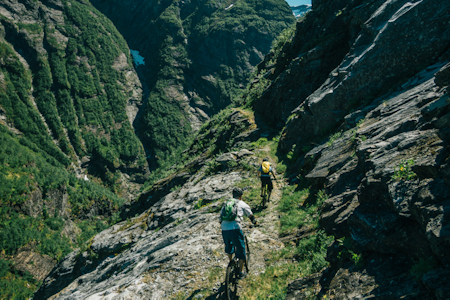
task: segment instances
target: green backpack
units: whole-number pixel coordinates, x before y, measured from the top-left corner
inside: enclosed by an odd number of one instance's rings
[[[237,215],[238,207],[236,199],[232,198],[231,198],[224,203],[223,208],[221,211],[221,216],[220,214],[221,221],[233,221],[236,219]]]

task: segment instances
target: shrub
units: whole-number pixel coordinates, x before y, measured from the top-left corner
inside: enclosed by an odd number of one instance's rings
[[[394,173],[391,178],[398,181],[401,180],[408,181],[413,179],[418,175],[412,171],[412,166],[414,166],[415,162],[412,158],[408,160],[402,160],[394,172]]]
[[[410,272],[411,276],[412,276],[417,280],[418,280],[426,273],[438,267],[438,265],[439,265],[437,261],[434,257],[431,256],[426,258],[421,258],[412,265]]]
[[[328,146],[330,146],[338,139],[342,136],[342,132],[337,132],[333,134],[329,137],[329,141],[327,143]]]

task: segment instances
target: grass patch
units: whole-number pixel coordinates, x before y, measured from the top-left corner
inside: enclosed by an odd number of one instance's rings
[[[304,201],[309,197],[310,192],[307,188],[300,190],[296,190],[297,186],[288,186],[283,189],[283,192],[278,208],[281,214],[280,223],[280,235],[287,235],[291,233],[298,228],[304,225],[309,221],[311,221],[311,214],[315,214],[316,208],[314,207],[303,208],[302,206]]]
[[[243,287],[242,299],[286,299],[287,282],[303,277],[308,276],[319,271],[329,264],[325,259],[327,248],[332,241],[334,237],[329,237],[322,231],[317,231],[315,234],[301,240],[296,247],[289,246],[279,251],[270,253],[266,264],[272,265],[266,269],[264,273],[257,275],[250,275],[244,280],[241,283]],[[281,261],[285,261],[285,263],[274,265]]]
[[[266,264],[269,266],[264,273],[257,275],[249,275],[246,279],[241,282],[243,289],[241,299],[284,299],[286,296],[287,282],[303,277],[308,276],[319,271],[329,264],[325,259],[328,247],[335,239],[331,236],[327,236],[323,230],[318,230],[318,224],[319,210],[324,201],[328,198],[327,194],[322,190],[318,191],[314,197],[316,201],[305,206],[304,203],[307,198],[312,197],[310,189],[306,188],[301,189],[296,186],[288,186],[284,188],[278,208],[281,216],[280,221],[280,235],[287,235],[294,232],[300,227],[307,226],[311,229],[311,234],[297,242],[297,244],[292,243],[281,250],[272,252],[266,257]]]
[[[197,287],[191,294],[185,291],[181,291],[177,293],[169,299],[177,300],[186,299],[209,299],[208,296],[211,292],[210,292],[215,284],[222,281],[224,277],[224,269],[221,267],[215,266],[208,269],[207,273],[205,274],[206,280],[202,282],[201,287]]]
[[[402,160],[396,169],[393,175],[392,174],[392,179],[399,181],[401,180],[408,181],[413,179],[418,175],[412,171],[412,166],[414,166],[415,162],[412,158],[408,160]]]
[[[420,258],[411,268],[410,272],[411,276],[418,280],[426,273],[438,267],[439,264],[438,264],[437,260],[433,257],[430,257],[426,258]]]
[[[362,266],[364,263],[364,258],[362,254],[361,253],[357,253],[354,251],[354,247],[350,239],[344,237],[342,238],[337,240],[340,246],[344,247],[343,248],[338,254],[338,258],[342,260],[350,260],[357,266]]]
[[[333,134],[329,137],[329,139],[327,143],[328,146],[330,146],[338,139],[342,136],[342,130],[341,132],[337,132]]]

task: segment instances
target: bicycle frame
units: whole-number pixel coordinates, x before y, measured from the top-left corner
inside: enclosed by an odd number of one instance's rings
[[[225,293],[226,299],[231,300],[237,298],[237,283],[240,270],[239,269],[239,259],[234,256],[232,260],[229,262],[226,273],[225,284]],[[249,272],[250,250],[248,245],[248,241],[247,236],[244,235],[245,244],[246,248],[246,259],[244,263],[245,268],[247,273]]]
[[[266,200],[268,203],[269,199],[269,194],[268,185],[264,185],[262,191],[262,199],[261,203],[264,208],[266,205]]]

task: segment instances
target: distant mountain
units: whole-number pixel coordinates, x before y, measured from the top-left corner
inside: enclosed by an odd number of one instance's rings
[[[138,72],[145,91],[145,102],[137,116],[134,126],[146,150],[149,163],[153,169],[170,160],[187,147],[189,138],[193,132],[197,131],[210,117],[231,103],[232,99],[241,93],[255,67],[270,50],[273,39],[295,22],[288,5],[284,0],[238,1],[231,3],[216,0],[182,1],[131,0],[127,1],[111,0],[112,1],[93,0],[89,2],[112,20],[131,48],[139,51],[140,55],[145,58],[145,65],[138,66]]]
[[[291,6],[291,10],[292,9],[294,15],[296,18],[300,17],[306,13],[311,10],[312,6],[311,5],[303,4],[305,5]]]

